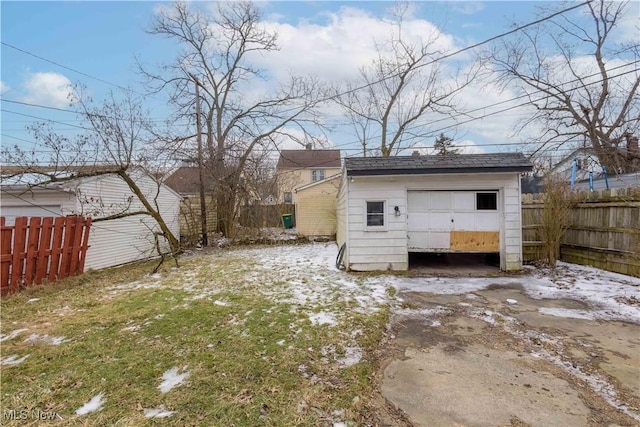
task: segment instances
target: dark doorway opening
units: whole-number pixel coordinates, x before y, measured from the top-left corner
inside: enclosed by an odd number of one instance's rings
[[[409,252],[409,269],[414,272],[421,274],[445,275],[458,276],[481,276],[494,275],[500,272],[500,258],[499,253],[429,253]]]

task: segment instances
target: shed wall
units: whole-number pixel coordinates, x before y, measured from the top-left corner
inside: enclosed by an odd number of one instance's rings
[[[362,177],[348,177],[348,207],[343,215],[346,221],[348,267],[354,270],[404,270],[408,268],[407,229],[407,192],[411,190],[498,190],[501,227],[500,235],[501,269],[506,270],[519,270],[522,265],[519,173],[488,173],[486,174],[462,174]],[[366,201],[385,201],[385,228],[379,231],[368,229],[365,225]],[[395,205],[401,210],[399,217],[394,214]],[[344,201],[337,204],[344,206]]]

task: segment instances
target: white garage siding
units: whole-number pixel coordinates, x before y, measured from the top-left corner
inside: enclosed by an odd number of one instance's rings
[[[477,191],[482,190],[498,192],[498,200],[501,264],[502,270],[519,270],[522,265],[519,173],[503,173],[447,174],[381,176],[361,176],[347,177],[348,185],[343,186],[341,190],[348,194],[348,200],[342,201],[340,193],[338,205],[347,207],[345,239],[348,243],[348,269],[360,271],[383,270],[404,270],[408,268],[407,217],[407,197],[409,191]],[[385,225],[378,230],[373,227],[366,227],[366,201],[385,201]],[[399,208],[399,215],[395,215],[394,206]]]
[[[154,219],[147,215],[139,215],[130,217],[104,221],[94,222],[91,229],[85,269],[98,269],[122,264],[152,257],[156,255],[154,244],[153,231],[160,231]],[[107,175],[102,177],[85,180],[78,186],[79,197],[99,199],[104,207],[106,213],[117,213],[128,203],[127,199],[132,196],[129,212],[134,212],[144,209],[142,203],[133,194],[126,183],[115,175]],[[180,196],[165,186],[161,186],[158,201],[160,212],[167,224],[175,236],[179,236],[179,212]],[[138,174],[134,180],[151,203],[158,189],[157,184],[145,174]],[[79,199],[76,206],[77,213],[86,215],[90,213],[86,205],[81,207]],[[164,249],[168,248],[165,242]]]
[[[24,192],[14,192],[2,191],[0,202],[0,212],[1,216],[5,217],[7,225],[13,225],[16,217],[30,217],[35,216],[46,217],[64,215],[71,213],[75,208],[76,199],[75,194],[68,192],[51,190],[33,189],[32,191]]]

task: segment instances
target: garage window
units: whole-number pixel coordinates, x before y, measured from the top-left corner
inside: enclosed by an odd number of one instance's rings
[[[476,210],[497,210],[497,193],[476,193]]]
[[[384,227],[385,223],[384,224],[385,202],[383,201],[366,201],[366,227]]]

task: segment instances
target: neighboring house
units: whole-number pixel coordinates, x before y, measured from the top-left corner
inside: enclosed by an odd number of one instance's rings
[[[163,182],[167,186],[182,196],[180,207],[180,235],[188,240],[197,241],[201,236],[202,231],[201,220],[200,187],[199,168],[192,166],[181,166],[168,176]],[[207,206],[207,230],[213,233],[216,229],[217,215],[214,197],[210,194],[205,194],[205,202]]]
[[[326,149],[314,150],[309,144],[305,150],[282,150],[276,167],[278,186],[278,201],[281,203],[296,203],[296,197],[295,190],[310,183],[321,181],[340,172],[341,168],[341,163],[340,150],[330,150]]]
[[[521,173],[532,171],[532,164],[521,153],[503,153],[499,154],[476,154],[448,156],[416,156],[361,158],[346,158],[337,203],[337,241],[340,246],[345,245],[343,261],[347,269],[360,271],[375,270],[407,270],[409,252],[468,252],[499,253],[501,270],[519,270],[522,266],[522,246],[520,180]]]
[[[323,180],[310,183],[295,190],[297,201],[295,213],[297,234],[308,237],[328,236],[333,237],[336,233],[336,198],[340,182],[340,174],[336,174]]]
[[[82,178],[34,187],[42,178],[36,175],[21,174],[2,181],[0,214],[6,218],[8,225],[12,224],[17,216],[40,216],[44,217],[72,215],[76,214],[96,218],[103,217],[122,212],[133,212],[142,210],[143,206],[124,181],[115,175],[104,175]],[[152,217],[145,215],[137,215],[128,217],[92,223],[85,269],[97,269],[119,265],[156,256],[154,231],[160,230]],[[161,215],[168,226],[177,237],[179,230],[178,218],[179,212],[180,196],[165,185],[159,185],[143,171],[132,173],[136,183],[152,202],[156,194]]]
[[[560,160],[547,171],[545,175],[550,174],[557,174],[568,182],[571,180],[574,158],[576,162],[576,181],[590,178],[589,177],[589,172],[593,173],[594,177],[598,177],[602,175],[602,167],[597,156],[592,148],[578,148]]]

